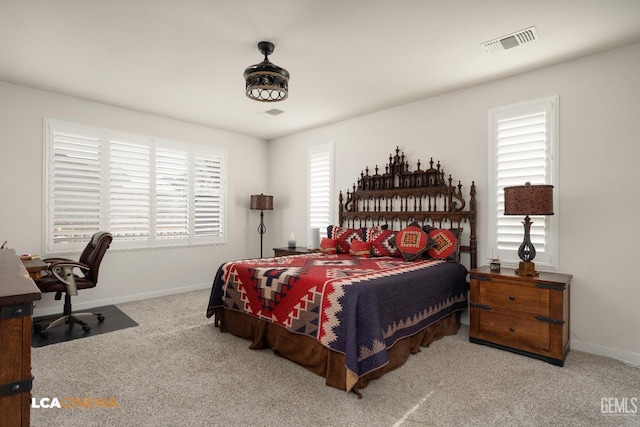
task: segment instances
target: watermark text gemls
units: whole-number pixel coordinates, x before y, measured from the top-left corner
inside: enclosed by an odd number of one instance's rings
[[[603,414],[614,415],[619,415],[638,414],[638,397],[632,397],[631,398],[625,397],[621,398],[611,397],[605,397],[601,399],[601,411]]]

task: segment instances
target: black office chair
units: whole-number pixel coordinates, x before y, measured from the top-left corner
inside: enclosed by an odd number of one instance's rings
[[[35,283],[42,292],[56,292],[55,299],[60,300],[63,292],[65,297],[63,316],[49,323],[45,328],[39,323],[34,323],[34,331],[38,333],[43,337],[47,337],[49,329],[63,322],[66,324],[79,323],[85,332],[89,332],[91,328],[86,322],[82,321],[79,317],[96,316],[100,323],[105,319],[101,313],[72,313],[71,296],[77,296],[78,290],[92,288],[97,285],[99,268],[102,260],[113,238],[110,233],[102,231],[94,234],[86,247],[83,251],[78,261],[62,258],[47,258],[42,260],[48,264],[45,275]]]

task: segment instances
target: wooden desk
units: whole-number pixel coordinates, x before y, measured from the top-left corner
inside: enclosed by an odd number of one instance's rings
[[[24,266],[28,272],[30,277],[35,281],[40,280],[41,276],[41,271],[46,268],[47,264],[39,258],[34,258],[36,259],[22,260]]]
[[[41,293],[27,272],[19,258],[12,249],[0,249],[0,406],[0,427],[9,426],[28,426],[30,421],[30,392],[32,384],[31,365],[31,318],[33,301],[41,299]]]

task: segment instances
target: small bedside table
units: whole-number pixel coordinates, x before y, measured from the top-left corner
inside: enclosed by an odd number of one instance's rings
[[[503,268],[501,272],[491,272],[488,266],[470,270],[470,342],[487,345],[541,359],[554,365],[563,366],[569,347],[569,320],[570,286],[572,275],[542,272],[537,276],[529,277],[517,275],[513,269]]]
[[[318,249],[310,249],[303,247],[298,247],[292,248],[285,247],[281,248],[273,248],[275,257],[285,256],[292,255],[305,254],[318,252]]]

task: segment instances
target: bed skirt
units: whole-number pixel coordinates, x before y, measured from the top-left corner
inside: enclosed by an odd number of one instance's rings
[[[292,333],[281,327],[250,316],[246,314],[226,309],[217,308],[215,316],[221,332],[227,332],[251,341],[250,349],[272,348],[275,354],[288,359],[325,378],[327,385],[348,391],[352,390],[361,397],[359,391],[367,386],[370,381],[381,377],[386,373],[402,366],[411,355],[419,352],[421,346],[426,346],[448,335],[455,335],[460,327],[460,321],[461,311],[454,312],[435,323],[423,329],[416,334],[400,340],[387,350],[389,363],[376,370],[358,378],[349,378],[344,355],[329,349],[321,344],[316,340],[308,336]]]

